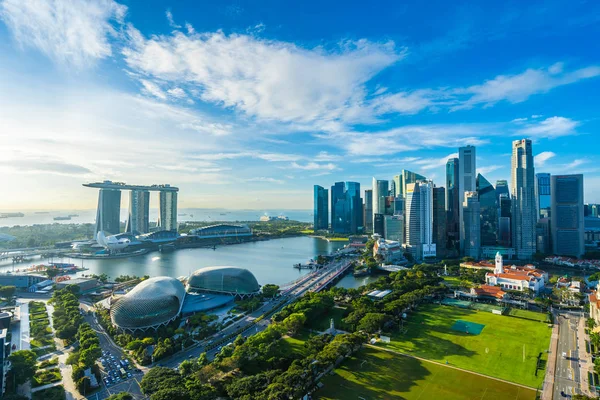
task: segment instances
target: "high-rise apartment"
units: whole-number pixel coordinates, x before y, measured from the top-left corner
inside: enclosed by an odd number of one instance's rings
[[[513,141],[512,148],[511,182],[512,204],[513,209],[512,216],[513,243],[518,259],[525,260],[531,259],[536,250],[536,233],[537,211],[535,195],[535,171],[531,140],[527,139]]]
[[[314,219],[314,230],[327,230],[329,225],[328,202],[328,190],[318,185],[314,185],[314,209],[313,213]]]
[[[459,200],[459,158],[451,158],[447,160],[446,169],[446,200],[447,224],[448,248],[458,251],[460,250],[460,209],[462,206]]]
[[[437,257],[442,257],[446,256],[446,250],[448,238],[447,233],[447,222],[445,205],[446,199],[446,191],[444,187],[433,187],[433,240],[436,245],[436,253]]]
[[[499,220],[498,213],[498,204],[496,191],[493,185],[484,177],[480,174],[478,174],[476,182],[480,208],[480,217],[481,221],[480,225],[481,239],[481,246],[489,246],[493,247],[497,245],[498,239],[498,224]]]
[[[473,146],[459,147],[459,169],[458,184],[459,200],[461,205],[465,202],[465,192],[476,192],[476,148]],[[461,251],[464,251],[465,231],[464,227],[459,228],[460,236],[460,245]],[[459,223],[462,224],[464,220],[463,212],[465,207],[459,207]]]
[[[481,249],[481,235],[480,228],[481,224],[480,211],[480,204],[477,192],[471,192],[467,191],[465,194],[465,199],[463,203],[464,213],[463,211],[464,243],[464,255],[470,257],[477,259],[480,257]]]
[[[581,258],[585,252],[584,234],[585,234],[584,226],[583,193],[583,175],[577,174],[575,175],[559,175],[551,177],[551,191],[552,195],[551,208],[551,229],[552,235],[553,253],[557,255]]]
[[[406,185],[406,207],[405,221],[406,229],[406,247],[416,260],[421,260],[428,257],[436,257],[436,245],[433,240],[433,182],[429,181],[419,181]]]
[[[125,231],[131,233],[144,234],[149,232],[149,219],[150,197],[150,192],[145,190],[130,190],[129,213]]]
[[[99,192],[98,204],[96,220],[96,234],[102,230],[107,235],[112,235],[120,233],[120,214],[121,194],[121,190],[105,189],[100,189]]]
[[[169,231],[177,231],[178,226],[177,223],[177,199],[178,193],[175,191],[160,191],[159,196],[159,211],[158,226],[160,230]]]
[[[373,232],[373,190],[369,189],[370,190],[365,190],[364,195],[364,203],[365,207],[364,218],[365,231],[369,233]]]
[[[537,219],[546,218],[550,218],[551,200],[551,175],[548,173],[537,173],[535,176],[536,201],[537,215]]]

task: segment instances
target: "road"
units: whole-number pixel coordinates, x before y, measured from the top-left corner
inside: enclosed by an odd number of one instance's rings
[[[556,365],[554,387],[554,399],[560,399],[577,394],[582,393],[581,388],[581,372],[578,341],[577,335],[579,322],[580,317],[570,313],[561,313],[557,315],[559,327],[559,332],[558,351]]]
[[[176,354],[155,364],[171,368],[178,367],[180,363],[186,359],[198,357],[202,353],[206,351],[208,359],[212,360],[219,350],[219,348],[211,348],[211,344],[219,343],[225,340],[226,345],[228,341],[227,338],[237,331],[242,330],[241,334],[244,336],[249,336],[265,330],[271,322],[268,318],[263,319],[257,323],[253,321],[262,315],[267,314],[271,315],[299,298],[309,292],[319,291],[337,274],[351,262],[350,260],[336,261],[321,269],[312,272],[298,281],[291,287],[287,289],[283,295],[273,300],[266,302],[262,307],[204,341],[182,352]],[[207,347],[212,349],[207,351]],[[233,341],[232,337],[229,341]]]

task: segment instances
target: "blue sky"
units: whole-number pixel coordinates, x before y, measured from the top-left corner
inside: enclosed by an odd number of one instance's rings
[[[368,189],[372,176],[388,180],[404,168],[421,173],[443,186],[445,161],[463,144],[477,145],[478,169],[490,180],[509,179],[511,141],[524,137],[533,139],[538,172],[585,174],[586,202],[600,202],[599,132],[600,70],[600,2],[589,1],[467,2],[377,2],[375,6],[363,2],[199,1],[0,0],[0,171],[5,189],[0,197],[0,209],[63,208],[94,208],[97,193],[81,187],[81,182],[106,179],[136,183],[170,183],[181,188],[180,207],[275,208],[312,208],[312,184],[330,186],[334,181],[355,180]]]

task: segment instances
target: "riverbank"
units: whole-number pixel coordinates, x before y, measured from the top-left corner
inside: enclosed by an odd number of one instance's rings
[[[312,235],[307,235],[314,238],[322,239],[320,240],[325,240],[329,242],[349,242],[349,238],[335,237],[331,237]]]

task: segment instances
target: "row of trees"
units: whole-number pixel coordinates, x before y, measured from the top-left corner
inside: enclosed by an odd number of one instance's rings
[[[70,354],[67,360],[67,364],[73,365],[72,377],[80,393],[84,395],[89,392],[91,385],[90,379],[84,375],[85,370],[89,368],[99,377],[99,370],[96,362],[102,355],[99,339],[96,333],[88,323],[84,323],[79,326],[76,337],[79,343],[78,349]]]
[[[46,246],[52,246],[56,243],[84,239],[89,239],[94,236],[95,228],[95,224],[61,224],[56,223],[52,224],[39,224],[26,226],[0,227],[0,232],[15,237],[15,239],[11,241],[0,242],[0,248],[8,248],[6,249],[16,248]]]
[[[79,327],[83,321],[83,317],[80,313],[79,306],[79,302],[74,292],[77,292],[79,288],[75,286],[69,285],[63,289],[55,290],[51,299],[50,302],[54,304],[53,321],[56,337],[64,340],[68,342],[74,341]]]

